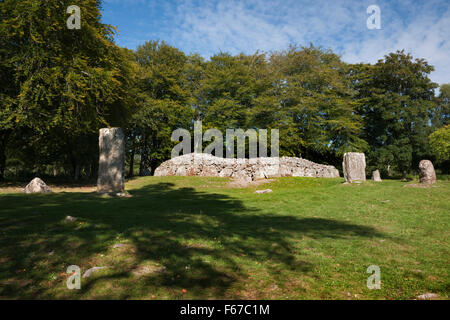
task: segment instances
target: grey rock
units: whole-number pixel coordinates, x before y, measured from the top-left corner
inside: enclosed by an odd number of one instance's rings
[[[382,182],[379,170],[375,170],[374,172],[373,170],[372,176],[372,180],[376,182]]]
[[[366,181],[366,176],[365,169],[366,165],[364,153],[349,152],[344,154],[343,163],[343,171],[346,182],[351,183],[358,181]]]
[[[258,190],[254,192],[257,194],[261,194],[270,193],[274,192],[270,189],[267,189],[263,190]]]
[[[236,180],[241,181],[248,182],[253,180],[251,174],[243,170],[236,170],[231,177]]]
[[[162,163],[154,172],[154,176],[199,176],[222,177],[230,177],[239,181],[252,181],[262,179],[267,179],[284,176],[313,177],[334,178],[339,176],[338,170],[332,166],[318,164],[301,158],[291,157],[274,158],[270,157],[265,157],[246,159],[232,159],[215,157],[209,154],[196,153],[192,153],[171,159]]]
[[[74,222],[78,220],[76,217],[68,216],[67,215],[64,221],[65,223],[69,223]]]
[[[420,295],[416,298],[418,299],[421,300],[427,300],[438,299],[439,297],[439,295],[432,293],[426,293],[424,294]]]
[[[105,128],[100,129],[99,138],[99,166],[97,186],[97,191],[100,193],[122,193],[124,190],[124,172],[125,150],[125,145],[124,134],[120,128]]]
[[[256,169],[256,170],[253,175],[253,180],[263,179],[267,179],[268,178],[268,174],[265,172],[264,168],[260,168]]]
[[[421,160],[419,164],[419,173],[420,183],[423,184],[432,184],[436,183],[436,176],[435,172],[434,167],[431,161],[427,160]]]
[[[52,192],[50,188],[46,185],[44,181],[39,178],[34,178],[23,190],[23,192],[27,194],[34,193],[50,193]]]

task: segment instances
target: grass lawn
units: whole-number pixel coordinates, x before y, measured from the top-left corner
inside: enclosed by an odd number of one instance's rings
[[[27,195],[5,190],[0,195],[0,299],[104,299],[392,299],[413,299],[418,295],[430,292],[448,300],[450,291],[449,266],[450,181],[440,181],[433,188],[404,188],[405,182],[385,180],[381,183],[366,182],[360,185],[344,185],[342,179],[282,178],[271,183],[249,188],[228,188],[226,179],[194,177],[144,177],[128,181],[126,186],[132,198],[107,198],[79,189],[45,195]],[[81,290],[68,290],[66,284],[68,265],[79,265],[83,273],[93,266],[108,266],[81,280]],[[371,265],[378,265],[381,269],[381,290],[368,290],[366,269]],[[255,189],[272,189],[274,193],[254,194]],[[78,218],[77,222],[65,223],[64,218],[69,215]]]

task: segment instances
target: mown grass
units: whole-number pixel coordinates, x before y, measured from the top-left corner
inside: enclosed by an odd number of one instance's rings
[[[342,179],[282,178],[268,184],[247,188],[228,188],[226,179],[193,177],[146,177],[128,181],[127,188],[132,198],[109,198],[87,192],[61,192],[45,195],[27,195],[19,193],[0,193],[0,298],[5,299],[102,299],[384,299],[410,299],[427,292],[435,293],[445,299],[449,299],[449,245],[450,181],[440,181],[433,188],[404,188],[405,182],[385,180],[381,183],[366,182],[360,185],[344,185]],[[78,265],[84,271],[93,266],[108,266],[81,281],[81,290],[67,290],[65,269],[70,265]],[[381,290],[369,290],[366,285],[367,277],[366,268],[377,264],[381,269]],[[67,215],[79,218],[75,223],[63,223]],[[272,189],[274,193],[254,194],[255,189]],[[118,242],[125,246],[113,248]]]

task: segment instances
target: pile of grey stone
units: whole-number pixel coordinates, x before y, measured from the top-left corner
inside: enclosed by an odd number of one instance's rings
[[[273,157],[263,157],[247,159],[225,158],[216,157],[210,154],[198,153],[192,153],[171,159],[161,164],[155,171],[154,176],[196,176],[219,177],[229,177],[237,180],[250,181],[261,179],[267,179],[275,177],[293,176],[296,177],[311,177],[332,178],[339,177],[339,171],[333,166],[318,164],[301,158],[291,157],[271,158]]]
[[[50,188],[46,185],[44,181],[39,178],[36,177],[24,188],[22,192],[25,193],[29,194],[32,193],[50,193],[52,192]]]

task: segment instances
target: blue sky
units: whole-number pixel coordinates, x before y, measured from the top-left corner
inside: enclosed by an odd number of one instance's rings
[[[437,69],[431,75],[432,80],[441,83],[450,83],[450,0],[429,0],[421,1],[399,0],[395,1],[363,0],[312,0],[308,1],[298,0],[152,0],[103,0],[103,22],[116,26],[119,30],[116,40],[118,45],[133,49],[148,40],[163,40],[187,53],[198,53],[206,58],[221,51],[236,54],[242,52],[249,54],[258,50],[267,52],[286,49],[290,44],[309,45],[309,43],[331,49],[342,56],[343,60],[349,62],[365,62],[374,63],[388,53],[402,48],[419,58],[424,58]],[[366,21],[369,16],[366,12],[369,5],[378,5],[381,10],[381,30],[369,30],[366,25]]]

